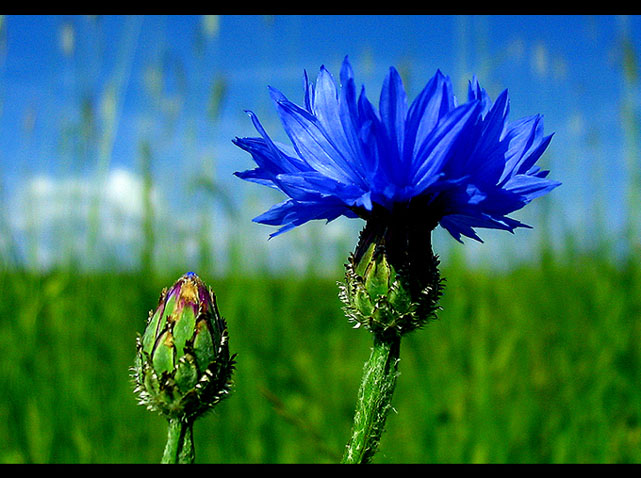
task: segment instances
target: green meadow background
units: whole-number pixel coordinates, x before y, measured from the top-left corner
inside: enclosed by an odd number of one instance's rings
[[[640,267],[634,262],[617,268],[592,257],[574,257],[572,263],[557,265],[555,261],[494,276],[460,266],[443,268],[448,283],[439,320],[403,340],[400,375],[393,404],[397,412],[390,415],[376,463],[624,463],[641,461],[641,328]],[[103,274],[79,275],[64,271],[39,275],[6,271],[0,277],[4,297],[0,305],[2,365],[0,377],[0,458],[7,463],[154,463],[160,460],[166,433],[166,421],[136,405],[128,372],[133,360],[135,338],[160,288],[174,279],[175,274],[153,279],[137,274]],[[336,463],[347,440],[362,366],[368,355],[371,340],[364,331],[351,329],[342,317],[334,280],[307,278],[234,277],[211,281],[229,326],[231,349],[238,354],[234,394],[194,425],[197,463]]]
[[[641,457],[641,256],[631,216],[629,234],[613,240],[595,219],[590,248],[578,243],[577,234],[506,235],[511,242],[529,241],[529,261],[518,260],[494,268],[489,261],[471,264],[464,245],[443,254],[442,273],[447,283],[438,320],[402,339],[399,381],[376,463],[640,463]],[[21,244],[3,244],[0,266],[0,463],[158,463],[165,443],[167,422],[137,404],[129,371],[134,359],[136,334],[142,332],[149,310],[155,306],[161,289],[176,281],[188,265],[171,258],[182,251],[184,236],[169,241],[157,225],[165,222],[152,202],[154,142],[141,140],[137,147],[144,208],[137,226],[142,240],[127,249],[127,267],[93,266],[95,254],[118,254],[101,245],[96,209],[87,208],[88,235],[81,251],[63,229],[54,232],[54,250],[61,259],[42,267],[38,260],[43,247],[35,216]],[[229,328],[231,352],[238,354],[233,394],[195,424],[196,463],[337,463],[348,439],[362,367],[372,342],[366,331],[352,328],[342,314],[336,282],[342,280],[342,262],[355,244],[359,225],[344,237],[322,239],[324,225],[306,224],[308,234],[267,240],[268,229],[260,229],[261,249],[232,239],[222,269],[211,251],[217,238],[215,216],[203,207],[195,242],[197,260],[189,264],[213,288]],[[98,154],[96,170],[110,166],[100,161],[102,135],[73,135],[73,148],[64,150],[70,171],[89,152]],[[268,204],[251,197],[225,218],[238,239],[253,226],[249,221]],[[275,268],[253,253],[278,246],[303,251],[304,265]],[[626,158],[638,166],[638,124],[623,101],[620,120],[626,131]],[[202,197],[225,209],[228,191],[218,187],[214,173],[199,175]],[[539,231],[550,231],[553,206],[544,198],[527,219]],[[620,68],[621,81],[636,86],[638,53],[630,50]],[[208,110],[214,116],[228,89],[214,78]],[[82,20],[60,18],[62,49],[74,24]],[[630,179],[628,201],[636,200],[635,183]],[[90,116],[91,106],[79,101],[79,110]],[[203,172],[198,162],[185,167]],[[435,246],[450,240],[438,235]],[[10,32],[11,17],[1,26]],[[489,244],[498,235],[483,235]],[[206,164],[215,171],[216,160]]]

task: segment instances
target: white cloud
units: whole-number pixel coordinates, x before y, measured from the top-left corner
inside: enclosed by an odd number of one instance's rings
[[[94,226],[98,241],[108,249],[127,247],[129,254],[138,250],[137,245],[141,241],[142,223],[144,214],[142,178],[130,170],[119,168],[109,171],[103,180],[78,176],[58,177],[42,174],[26,179],[23,185],[10,201],[10,224],[16,235],[37,244],[39,265],[50,265],[63,258],[70,250],[77,255],[85,255],[88,238]],[[153,212],[157,214],[164,208],[157,190],[152,187],[151,195]],[[97,221],[91,219],[95,216]]]
[[[143,185],[141,180],[138,176],[127,170],[123,169],[116,169],[108,175],[104,184],[102,193],[106,201],[107,208],[120,215],[131,218],[140,219],[143,214],[143,206],[142,202],[143,194]],[[156,191],[152,191],[152,201],[158,206],[157,195]]]
[[[19,210],[26,206],[31,208],[34,215],[39,222],[46,223],[65,217],[86,216],[93,201],[97,199],[102,203],[101,208],[108,218],[114,216],[123,218],[140,220],[143,213],[142,197],[143,187],[141,178],[131,171],[124,169],[114,169],[108,173],[103,181],[96,181],[92,178],[76,177],[57,178],[49,175],[37,175],[26,180],[26,184],[16,198],[20,204],[16,204]],[[156,191],[152,189],[152,199],[154,206],[159,207],[158,195]],[[17,225],[23,225],[19,219],[25,219],[19,216]]]

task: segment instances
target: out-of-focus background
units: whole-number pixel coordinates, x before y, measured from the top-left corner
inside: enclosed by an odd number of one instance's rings
[[[310,223],[268,241],[272,229],[250,220],[283,198],[278,192],[236,179],[233,172],[254,167],[250,155],[231,144],[234,137],[257,135],[244,110],[254,110],[271,136],[285,140],[266,87],[275,86],[295,102],[303,102],[303,73],[314,78],[322,64],[337,75],[343,58],[349,55],[357,80],[375,103],[388,67],[398,68],[412,99],[438,68],[451,77],[458,97],[464,99],[473,74],[494,98],[506,87],[511,95],[511,119],[543,113],[546,133],[556,134],[539,163],[564,185],[513,215],[533,227],[515,232],[479,230],[484,243],[458,243],[437,228],[433,247],[440,256],[447,286],[439,319],[404,340],[399,386],[377,462],[641,462],[641,274],[639,244],[641,229],[640,86],[641,16],[0,16],[0,371],[0,462],[53,463],[158,462],[165,439],[165,421],[137,406],[128,375],[134,354],[134,341],[161,289],[191,269],[216,289],[221,310],[229,323],[231,349],[239,354],[235,394],[195,425],[197,462],[335,462],[347,440],[362,365],[369,352],[370,338],[363,330],[352,330],[342,315],[336,285],[362,224],[359,220]]]

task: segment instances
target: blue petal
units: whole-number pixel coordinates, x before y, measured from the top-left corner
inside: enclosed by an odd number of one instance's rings
[[[406,132],[404,150],[404,155],[413,157],[418,153],[418,149],[424,142],[427,136],[431,133],[442,118],[454,108],[454,97],[449,79],[442,74],[439,69],[435,75],[427,84],[410,106],[407,116]]]
[[[501,184],[508,179],[510,175],[527,172],[549,145],[552,136],[543,137],[543,130],[542,117],[539,115],[520,119],[511,125],[506,133],[506,139],[509,143],[509,147],[506,153],[505,166],[500,182]]]
[[[298,154],[302,158],[314,169],[332,178],[345,183],[359,182],[361,179],[350,162],[340,152],[327,135],[316,118],[308,112],[285,99],[280,98],[276,101],[277,109],[286,132]]]
[[[415,163],[412,181],[418,191],[424,190],[435,182],[445,163],[452,148],[459,145],[458,141],[461,136],[466,142],[465,133],[469,131],[469,126],[476,120],[479,104],[478,102],[471,102],[458,107],[448,115],[425,141],[414,159]]]
[[[482,243],[482,239],[475,233],[474,228],[485,228],[505,230],[512,232],[515,227],[515,223],[524,226],[516,221],[510,221],[498,220],[488,215],[483,214],[470,216],[462,214],[453,214],[442,217],[440,224],[458,241],[462,243],[461,234]]]
[[[353,185],[347,185],[343,184],[314,171],[314,172],[301,173],[293,175],[284,174],[277,177],[282,190],[288,195],[293,198],[300,201],[323,200],[331,196],[343,201],[346,205],[351,206],[355,200],[363,195],[363,191],[359,188]]]
[[[404,143],[405,123],[407,112],[407,99],[400,75],[395,68],[390,68],[389,72],[384,81],[380,97],[379,106],[381,121],[383,125],[387,141],[380,143],[385,147],[384,156],[387,160],[388,172],[390,176],[398,180],[403,171],[400,162]]]
[[[263,128],[255,114],[249,110],[248,113],[257,131],[261,134],[262,138],[236,138],[233,143],[251,153],[258,166],[266,169],[274,173],[302,171],[311,169],[306,163],[295,156],[293,149],[276,143],[270,138]]]
[[[551,181],[538,176],[522,175],[516,175],[506,182],[504,186],[506,190],[523,197],[528,202],[549,192],[562,184],[555,181]]]
[[[475,75],[469,83],[468,90],[468,101],[480,101],[482,105],[482,111],[481,113],[484,117],[491,105],[491,101],[485,89],[481,88],[481,87]]]
[[[271,225],[278,225],[283,226],[277,232],[270,235],[270,237],[274,237],[293,228],[312,220],[324,219],[330,221],[340,216],[355,217],[354,213],[341,204],[336,202],[319,204],[315,202],[299,202],[291,199],[273,206],[267,211],[254,219],[255,222]]]
[[[330,72],[322,67],[317,79],[312,111],[323,131],[325,136],[343,160],[339,163],[343,168],[347,168],[354,173],[353,179],[359,180],[364,176],[365,165],[360,161],[362,154],[355,123],[346,119],[352,118],[351,113],[356,110],[355,97],[349,99],[346,105],[342,104],[343,97],[339,97],[335,82]]]

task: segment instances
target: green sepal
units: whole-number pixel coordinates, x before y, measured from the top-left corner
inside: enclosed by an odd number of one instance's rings
[[[364,280],[365,278],[364,284],[369,296],[376,299],[382,296],[388,296],[390,291],[390,281],[395,275],[394,270],[388,262],[384,254],[376,254],[370,258],[370,260],[365,269]]]
[[[205,321],[199,321],[196,325],[196,333],[193,345],[193,348],[199,370],[205,370],[216,358],[216,350],[213,338]]]
[[[159,376],[165,372],[171,372],[174,367],[175,350],[173,344],[172,334],[167,330],[160,335],[153,350],[153,357],[152,361],[154,370]]]
[[[176,366],[176,371],[174,377],[175,382],[181,392],[185,393],[191,389],[197,384],[199,376],[198,368],[192,355],[188,354],[181,358]]]
[[[383,246],[372,242],[366,249],[358,261],[352,253],[346,264],[345,283],[339,283],[339,296],[344,305],[344,311],[349,320],[357,327],[363,326],[375,334],[394,334],[401,335],[421,327],[431,319],[435,318],[438,307],[438,300],[442,292],[442,282],[438,273],[438,259],[434,256],[434,271],[429,280],[417,293],[410,274],[405,273],[403,268],[397,269],[391,265]]]
[[[174,348],[175,346],[177,356],[181,357],[184,353],[185,344],[193,338],[196,319],[192,306],[184,306],[173,324],[173,330]]]

